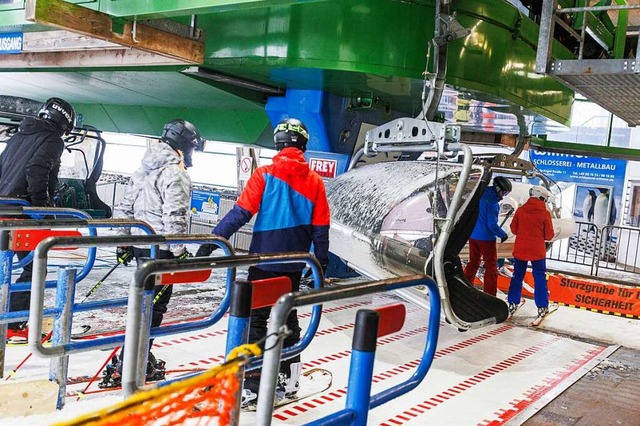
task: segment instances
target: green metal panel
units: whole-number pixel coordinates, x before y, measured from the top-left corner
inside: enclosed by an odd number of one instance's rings
[[[281,85],[286,79],[288,87],[319,89],[346,96],[356,93],[372,94],[390,102],[401,111],[413,113],[419,102],[427,47],[433,33],[435,9],[432,5],[384,0],[345,0],[237,11],[200,16],[199,25],[207,31],[205,65],[217,70],[275,86]],[[486,100],[507,100],[564,124],[568,123],[573,92],[551,78],[536,75],[533,70],[538,27],[503,0],[477,0],[473,2],[453,1],[452,8],[457,10],[460,23],[474,31],[470,37],[450,43],[449,50],[447,83],[486,93]],[[322,80],[314,73],[304,70],[325,69]],[[570,57],[568,51],[559,46],[554,50]]]
[[[170,120],[180,118],[190,121],[196,125],[205,139],[249,144],[253,144],[268,124],[268,118],[263,110],[256,110],[252,111],[225,109],[170,108],[142,106],[123,105],[73,104],[77,111],[83,115],[83,123],[94,126],[99,130],[153,136],[159,136],[165,123]]]

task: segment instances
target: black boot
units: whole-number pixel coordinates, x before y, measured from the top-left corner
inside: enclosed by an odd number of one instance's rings
[[[99,388],[103,389],[108,388],[115,388],[121,386],[121,381],[122,363],[118,356],[114,355],[109,364],[108,364],[103,372],[103,376],[102,381],[98,384]]]
[[[149,382],[164,380],[166,372],[165,364],[167,364],[162,360],[157,360],[153,354],[149,351],[146,373],[146,381]]]

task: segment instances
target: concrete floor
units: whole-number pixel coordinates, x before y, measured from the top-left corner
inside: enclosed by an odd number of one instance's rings
[[[570,426],[576,425],[585,426],[619,426],[640,426],[640,351],[621,347],[597,367],[591,371],[523,424],[527,426],[549,426],[553,425]]]

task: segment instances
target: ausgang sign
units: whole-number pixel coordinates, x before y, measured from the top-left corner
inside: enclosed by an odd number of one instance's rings
[[[23,33],[19,33],[0,33],[0,54],[13,54],[22,52],[23,44]]]

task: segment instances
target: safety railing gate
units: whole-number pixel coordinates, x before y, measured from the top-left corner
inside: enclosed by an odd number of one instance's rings
[[[4,364],[6,349],[7,324],[13,322],[27,321],[28,317],[28,310],[9,312],[10,295],[14,292],[29,291],[31,287],[31,281],[11,283],[12,276],[11,271],[24,267],[32,261],[33,255],[32,251],[42,239],[54,235],[81,235],[77,230],[54,231],[48,227],[42,225],[41,217],[50,216],[69,218],[90,219],[89,215],[79,210],[64,208],[52,208],[30,207],[26,201],[19,199],[1,198],[0,203],[0,230],[0,287],[0,344],[0,377],[4,377]],[[89,274],[95,262],[97,252],[93,249],[88,252],[86,261],[80,273],[76,278],[78,283]],[[26,219],[20,222],[29,222],[23,227],[12,227],[5,228],[1,226],[16,220],[11,218],[17,216],[35,218],[37,219]],[[13,258],[15,252],[29,252],[26,256],[14,263]],[[54,287],[57,282],[51,281],[46,283],[48,288]],[[95,235],[96,231],[92,228],[88,230],[90,235]],[[47,316],[52,316],[54,312],[47,312]]]
[[[56,248],[75,247],[111,247],[137,245],[155,247],[168,244],[213,244],[222,248],[225,254],[230,255],[234,252],[226,239],[212,235],[179,235],[95,236],[73,237],[50,237],[43,240],[36,248],[34,255],[32,289],[29,319],[29,347],[32,352],[42,357],[55,358],[50,371],[50,379],[57,382],[60,386],[58,402],[58,409],[64,405],[69,355],[94,350],[122,346],[125,342],[125,335],[112,335],[89,340],[71,341],[71,318],[73,313],[93,309],[121,306],[127,306],[128,313],[132,308],[126,304],[132,297],[77,304],[73,303],[75,292],[75,270],[71,268],[62,268],[58,276],[56,316],[54,324],[52,346],[45,346],[41,339],[44,299],[47,259],[49,251]],[[231,268],[227,272],[227,290],[223,299],[213,313],[207,318],[184,323],[169,325],[155,328],[149,334],[151,308],[153,296],[149,297],[147,308],[149,319],[144,325],[147,329],[146,335],[154,338],[209,327],[221,319],[229,307],[228,289],[235,276],[235,269]],[[173,274],[160,278],[160,282],[168,285],[185,282],[205,281],[210,275],[196,277],[192,274],[182,275]],[[135,226],[139,221],[124,221],[109,219],[86,220],[88,226]],[[146,366],[146,352],[137,364]]]
[[[633,273],[640,273],[640,228],[634,227],[614,225],[607,225],[600,228],[590,222],[576,221],[576,231],[567,239],[556,241],[547,254],[547,259],[570,263],[589,267],[589,276],[598,277],[601,269]]]
[[[156,276],[171,272],[246,266],[267,265],[277,263],[305,263],[313,271],[314,289],[294,293],[286,292],[286,284],[279,282],[269,282],[271,297],[278,297],[270,317],[264,356],[249,359],[245,371],[262,368],[257,416],[257,425],[269,425],[272,419],[276,384],[280,360],[294,357],[308,347],[317,331],[323,303],[414,286],[425,286],[429,289],[430,309],[429,326],[422,359],[414,374],[404,382],[371,396],[371,387],[377,337],[399,330],[403,326],[405,312],[404,305],[395,305],[369,310],[360,310],[357,316],[345,409],[313,422],[318,425],[366,425],[368,411],[410,391],[419,385],[426,375],[434,358],[438,338],[441,307],[437,284],[431,277],[420,275],[327,288],[320,288],[324,278],[317,260],[307,252],[290,254],[244,255],[210,258],[193,258],[178,262],[171,260],[154,260],[145,262],[136,273],[130,296],[123,368],[123,389],[126,395],[132,395],[142,385],[144,372],[140,367],[148,346],[147,327],[138,326],[144,319],[146,293],[152,293]],[[271,304],[263,295],[256,297],[256,292],[261,291],[256,282],[234,282],[231,288],[231,301],[226,349],[227,355],[236,347],[248,341],[250,309]],[[286,319],[292,308],[313,305],[310,323],[300,341],[291,347],[282,349]],[[237,424],[240,415],[238,394],[236,409],[231,424]],[[162,386],[201,374],[196,373],[166,382]]]

